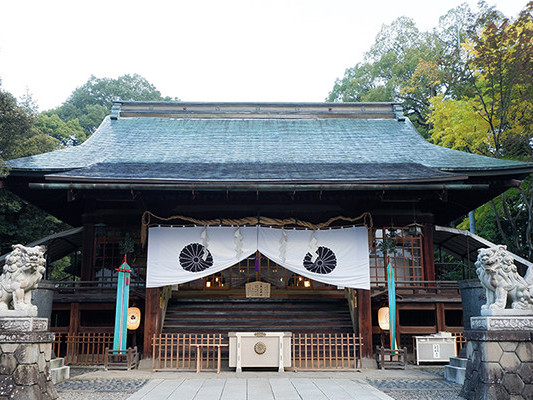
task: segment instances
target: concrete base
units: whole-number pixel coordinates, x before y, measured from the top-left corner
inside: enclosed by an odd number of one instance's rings
[[[461,395],[469,400],[533,399],[533,344],[530,330],[467,330],[464,335],[467,340],[467,352],[468,360],[466,368],[466,376]]]
[[[465,381],[466,367],[468,359],[464,358],[454,357],[450,357],[450,364],[444,367],[444,378],[448,381],[457,383],[462,385]]]
[[[32,400],[43,399],[57,399],[58,395],[51,379],[50,367],[51,345],[54,339],[54,334],[46,331],[48,324],[48,319],[21,317],[23,318],[9,317],[1,317],[0,322],[0,398]]]
[[[64,382],[70,378],[70,367],[64,365],[64,358],[55,358],[50,361],[50,365],[51,379],[54,384],[58,384]]]

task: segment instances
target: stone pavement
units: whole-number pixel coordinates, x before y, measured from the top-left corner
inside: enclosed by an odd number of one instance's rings
[[[460,385],[444,381],[442,375],[443,367],[419,367],[410,365],[407,370],[379,370],[368,368],[350,372],[343,371],[331,372],[285,372],[245,371],[239,374],[231,371],[224,371],[220,374],[205,372],[198,374],[191,372],[152,372],[149,368],[130,371],[105,371],[101,368],[73,368],[71,372],[72,379],[56,386],[61,400],[110,400],[143,399],[150,400],[169,399],[220,400],[225,399],[268,400],[292,399],[303,400],[320,399],[327,400],[362,399],[383,400],[387,399],[404,400],[459,400]]]
[[[129,398],[129,400],[150,400],[157,399],[180,400],[357,400],[391,400],[393,399],[362,380],[355,380],[344,378],[307,378],[304,373],[304,377],[256,377],[252,378],[234,377],[209,378],[193,377],[185,377],[176,380],[160,379],[154,379]]]

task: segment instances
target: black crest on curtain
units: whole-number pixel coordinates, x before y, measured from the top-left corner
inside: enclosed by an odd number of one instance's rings
[[[213,265],[213,258],[211,254],[202,244],[196,243],[191,243],[183,248],[179,256],[179,262],[182,268],[187,271],[192,272],[200,272],[209,268]]]
[[[337,260],[334,252],[330,249],[326,247],[318,247],[317,252],[318,256],[314,262],[312,262],[312,254],[308,252],[305,256],[303,261],[303,265],[305,269],[311,272],[321,274],[328,274],[332,272],[335,268],[337,264]]]

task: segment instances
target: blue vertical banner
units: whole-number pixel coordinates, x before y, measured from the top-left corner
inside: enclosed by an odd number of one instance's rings
[[[390,261],[390,257],[388,257],[387,273],[388,291],[388,295],[390,332],[390,347],[392,350],[396,350],[396,308],[395,285],[394,270]]]
[[[113,350],[125,350],[127,345],[127,314],[129,302],[129,297],[130,275],[132,271],[128,263],[125,255],[123,261],[120,267],[115,270],[118,271],[116,309],[114,335],[113,346]]]

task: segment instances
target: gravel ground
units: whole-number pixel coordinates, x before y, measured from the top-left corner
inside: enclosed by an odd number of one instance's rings
[[[102,370],[102,368],[88,367],[71,367],[70,374],[71,379],[55,386],[61,400],[125,400],[147,383],[148,379],[83,379],[83,375],[93,372]]]
[[[459,396],[461,385],[438,379],[426,379],[422,380],[408,379],[381,380],[377,379],[367,379],[368,383],[397,400],[412,400],[417,399],[426,400],[458,400],[463,398]]]

